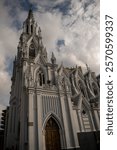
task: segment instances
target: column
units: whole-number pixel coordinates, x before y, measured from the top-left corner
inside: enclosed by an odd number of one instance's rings
[[[81,132],[85,132],[85,130],[82,118],[81,114],[81,110],[79,109],[78,108],[77,113],[79,121],[80,129]]]
[[[78,119],[77,110],[75,110],[77,109],[73,110],[74,119],[74,123],[76,134],[76,138],[78,142],[78,147],[81,147],[79,145],[78,134],[80,131],[80,127],[78,123]]]
[[[38,123],[38,130],[37,133],[38,131],[38,135],[39,141],[38,139],[39,146],[39,150],[43,150],[43,143],[42,130],[42,99],[40,93],[37,92],[37,107],[38,107],[37,112],[38,114],[37,115],[38,121],[37,119]]]
[[[35,136],[35,140],[34,138],[35,142],[35,150],[38,150],[38,119],[37,106],[37,96],[35,91],[34,98],[34,122]]]
[[[96,130],[95,127],[92,115],[91,111],[89,111],[90,121],[91,119],[92,130],[95,131]]]
[[[48,69],[48,78],[51,82],[51,71],[49,66]]]
[[[74,121],[75,120],[76,131],[79,132],[80,130],[79,123],[78,125],[79,119],[77,113],[77,109],[75,109],[77,108],[73,109],[74,119],[75,117]]]
[[[42,140],[43,144],[42,142],[43,146],[43,150],[46,150],[46,146],[45,139],[45,131],[44,129],[42,135],[43,133],[43,140],[42,138],[43,142]]]
[[[67,105],[67,101],[64,97],[64,95],[60,95],[60,99],[62,112],[64,127],[65,133],[66,143],[66,147],[67,145],[66,149],[67,148],[73,147],[73,140],[72,142],[73,138],[73,135],[71,129],[70,125],[71,127],[71,125],[69,113],[67,110],[69,109],[66,107],[69,107],[65,105]]]
[[[100,130],[100,124],[99,117],[97,111],[97,109],[94,109],[93,111],[95,119],[96,126],[97,130]]]
[[[67,97],[69,109],[71,121],[72,128],[74,137],[75,147],[79,148],[79,145],[77,136],[77,132],[75,127],[74,120],[75,119],[73,115],[73,111],[72,104],[71,100],[70,95],[67,94]]]
[[[29,150],[35,150],[35,143],[34,138],[35,140],[34,135],[35,137],[34,126],[34,110],[33,95],[33,90],[29,89],[29,104],[28,109],[29,107],[28,116],[28,137],[29,141],[28,142],[29,146]]]

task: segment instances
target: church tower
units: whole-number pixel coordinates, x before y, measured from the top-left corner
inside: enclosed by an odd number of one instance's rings
[[[90,138],[89,133],[99,132],[99,83],[95,74],[88,68],[86,73],[83,74],[81,67],[76,66],[76,68],[65,68],[62,64],[58,67],[54,53],[52,53],[51,60],[52,61],[48,61],[47,51],[43,44],[42,39],[41,30],[38,26],[34,18],[32,10],[29,10],[28,16],[23,25],[23,30],[19,42],[17,50],[17,55],[14,61],[13,66],[13,74],[11,79],[12,81],[9,112],[7,135],[6,148],[10,149],[21,150],[68,150],[80,150],[83,145],[82,140],[85,136],[84,134],[85,132]],[[93,148],[88,150],[97,150]]]

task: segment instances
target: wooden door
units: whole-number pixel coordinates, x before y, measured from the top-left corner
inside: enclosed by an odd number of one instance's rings
[[[47,123],[46,127],[45,131],[46,130],[45,140],[46,142],[46,150],[60,150],[60,139],[59,128],[57,124],[54,120],[53,118],[50,118]]]

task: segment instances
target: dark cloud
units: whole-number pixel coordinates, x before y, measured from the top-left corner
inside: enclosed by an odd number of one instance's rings
[[[63,15],[67,15],[69,11],[71,2],[71,0],[67,0],[62,2],[61,3],[56,5],[56,6],[53,7],[53,9],[56,9],[60,11]]]

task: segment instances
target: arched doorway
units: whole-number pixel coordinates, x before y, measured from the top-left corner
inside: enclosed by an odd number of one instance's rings
[[[46,146],[46,150],[60,150],[60,139],[59,128],[57,124],[53,118],[50,118],[47,123],[45,129],[46,133],[45,131],[45,138]]]

